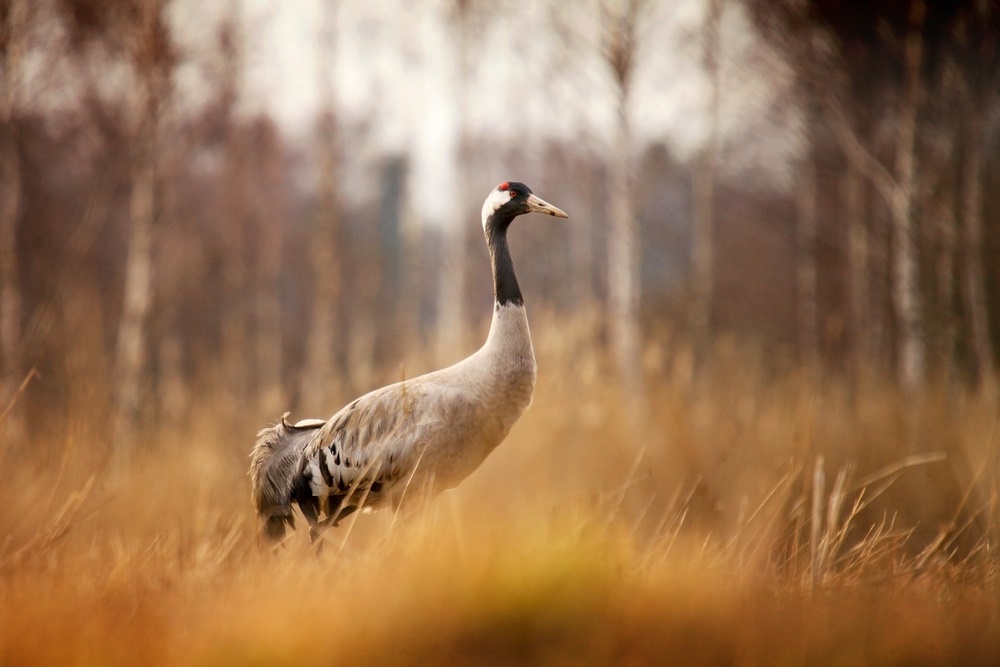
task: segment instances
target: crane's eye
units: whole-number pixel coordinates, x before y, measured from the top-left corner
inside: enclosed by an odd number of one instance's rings
[[[518,193],[514,190],[512,189],[508,191],[511,198],[512,198],[516,197]]]

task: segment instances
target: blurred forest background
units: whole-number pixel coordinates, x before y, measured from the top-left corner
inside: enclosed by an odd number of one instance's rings
[[[477,346],[489,314],[490,282],[478,220],[481,198],[502,179],[516,178],[571,214],[566,225],[524,218],[511,237],[531,312],[550,314],[571,348],[564,363],[593,358],[633,396],[664,377],[691,387],[717,369],[720,345],[774,377],[796,373],[856,388],[867,382],[895,385],[912,398],[930,389],[993,395],[1000,314],[1000,6],[992,2],[781,0],[597,1],[568,8],[561,2],[205,3],[182,0],[2,0],[0,8],[0,452],[4,466],[75,439],[122,465],[201,415],[247,437],[288,408],[297,416],[326,416],[352,394],[456,360]]]
[[[368,664],[530,664],[994,664],[1000,651],[1000,408],[996,366],[1000,328],[1000,3],[987,0],[540,0],[532,2],[465,0],[0,0],[0,521],[0,664]],[[459,360],[482,343],[491,313],[491,282],[479,217],[484,196],[508,178],[524,182],[571,218],[521,217],[509,235],[540,364],[533,405],[479,471],[407,522],[386,512],[344,522],[318,559],[301,530],[276,554],[261,548],[249,496],[248,455],[257,431],[290,410],[293,418],[326,417],[364,391]]]

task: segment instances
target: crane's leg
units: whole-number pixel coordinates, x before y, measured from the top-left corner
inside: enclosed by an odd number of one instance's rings
[[[311,542],[318,556],[322,552],[323,540],[323,534],[329,527],[338,527],[341,520],[352,514],[359,509],[357,505],[341,506],[343,497],[329,496],[327,507],[327,516],[320,520],[314,512],[311,519],[307,514],[306,518],[310,523],[309,537]]]
[[[323,535],[323,530],[319,527],[310,527],[309,532],[310,542],[317,556],[321,556],[324,542]]]
[[[332,524],[333,527],[338,527],[341,521],[352,514],[359,509],[357,505],[351,505],[346,507],[342,507],[332,515],[323,520],[326,523]]]
[[[321,555],[323,549],[323,545],[325,541],[324,537],[324,533],[329,524],[328,517],[321,520],[314,513],[310,525],[309,532],[310,542],[317,556]]]

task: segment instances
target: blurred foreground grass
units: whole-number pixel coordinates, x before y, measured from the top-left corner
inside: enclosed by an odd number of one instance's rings
[[[838,381],[815,382],[765,366],[745,351],[720,347],[712,370],[693,384],[682,357],[649,350],[648,401],[636,407],[609,382],[600,362],[572,352],[572,340],[538,339],[541,372],[534,405],[489,461],[463,484],[401,523],[386,514],[363,516],[331,532],[322,556],[312,554],[302,529],[276,554],[259,545],[248,500],[247,457],[258,423],[219,417],[232,410],[220,396],[184,433],[151,433],[154,446],[126,479],[113,480],[101,467],[107,444],[66,432],[66,440],[15,457],[0,493],[0,664],[596,664],[994,664],[1000,653],[1000,560],[996,557],[998,476],[997,405],[989,399],[942,389],[908,400],[872,381],[854,391]]]

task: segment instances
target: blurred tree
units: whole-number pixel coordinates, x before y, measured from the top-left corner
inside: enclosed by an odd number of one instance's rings
[[[569,166],[563,173],[574,175],[569,184],[571,194],[566,198],[570,201],[580,202],[579,211],[574,211],[573,216],[577,221],[569,234],[569,261],[570,273],[576,279],[564,282],[566,293],[565,301],[573,306],[574,310],[588,318],[592,317],[598,325],[600,309],[595,283],[596,264],[599,260],[596,256],[595,230],[599,228],[601,203],[603,199],[602,174],[599,166],[589,153],[570,155],[567,159]]]
[[[817,201],[817,161],[820,148],[819,125],[819,102],[817,74],[815,68],[803,67],[797,70],[798,88],[805,94],[802,102],[804,125],[801,161],[796,170],[795,196],[796,200],[796,229],[797,333],[800,362],[809,373],[815,370],[819,357],[819,343],[817,330],[818,310],[818,291],[817,246],[818,224]],[[815,60],[813,39],[806,41],[807,58]]]
[[[702,32],[702,56],[709,87],[706,113],[707,135],[693,169],[694,210],[691,242],[692,272],[691,302],[689,320],[696,367],[702,367],[707,362],[713,336],[712,317],[714,258],[715,180],[718,170],[717,158],[719,138],[719,122],[721,94],[721,81],[720,62],[722,46],[720,36],[724,0],[708,0]]]
[[[547,25],[535,22],[512,49],[499,31],[483,48],[512,50],[535,38],[531,57],[504,54],[505,65],[538,65],[530,80],[545,83],[545,101],[529,108],[532,149],[510,150],[473,137],[475,80],[507,80],[476,60],[485,30],[504,30],[533,16],[506,12],[481,30],[472,0],[444,16],[420,6],[411,17],[449,30],[442,54],[466,53],[455,88],[459,112],[457,188],[467,195],[462,176],[501,162],[549,174],[578,196],[549,194],[555,202],[577,200],[564,255],[543,249],[543,232],[524,233],[525,272],[541,286],[538,306],[568,309],[613,294],[604,327],[632,323],[632,334],[613,337],[615,358],[637,377],[640,325],[637,303],[653,318],[669,319],[675,283],[665,280],[664,221],[695,212],[695,239],[671,265],[693,260],[691,331],[696,343],[710,342],[712,329],[762,332],[775,347],[796,339],[830,359],[832,321],[850,294],[850,335],[858,368],[901,351],[889,284],[899,273],[888,244],[907,160],[911,190],[908,207],[921,327],[929,340],[988,380],[994,357],[990,329],[996,274],[983,249],[997,237],[991,219],[997,131],[997,10],[993,4],[967,0],[946,11],[939,0],[886,0],[856,5],[828,0],[762,2],[759,19],[796,73],[807,149],[792,167],[793,195],[726,180],[745,156],[745,137],[731,130],[738,114],[766,116],[745,99],[737,77],[724,76],[735,53],[773,50],[728,44],[743,14],[728,0],[706,0],[698,53],[707,71],[703,150],[671,176],[635,166],[643,148],[633,133],[666,131],[644,104],[660,50],[647,26],[670,12],[651,0],[595,0],[575,13],[551,2],[553,25],[566,27],[564,43],[547,42]],[[177,103],[145,111],[140,52],[157,41],[135,37],[142,1],[58,0],[70,20],[51,29],[51,42],[75,47],[58,66],[78,75],[71,86],[30,83],[31,90],[53,88],[44,103],[22,98],[20,120],[0,132],[18,131],[21,198],[3,196],[0,211],[21,210],[14,234],[18,253],[0,263],[0,278],[20,277],[20,317],[7,316],[11,301],[0,288],[2,325],[21,320],[22,365],[43,355],[46,383],[108,376],[117,350],[120,376],[140,377],[138,395],[127,382],[115,383],[119,404],[127,408],[153,381],[161,392],[161,414],[183,422],[184,393],[206,380],[233,414],[250,404],[271,415],[279,375],[302,363],[297,409],[328,409],[346,348],[364,357],[398,358],[389,336],[421,327],[390,324],[403,306],[420,310],[400,319],[434,328],[434,312],[462,327],[479,272],[466,276],[465,253],[483,251],[466,221],[457,253],[443,249],[444,227],[399,230],[399,195],[405,188],[406,157],[386,159],[376,141],[353,141],[355,126],[385,137],[337,107],[330,70],[320,74],[324,112],[309,151],[315,151],[319,193],[306,225],[273,226],[286,209],[308,212],[315,201],[295,188],[286,166],[301,158],[295,140],[241,115],[244,68],[253,68],[258,30],[241,28],[243,3],[234,0],[205,34],[220,36],[204,71],[186,60]],[[339,218],[345,181],[336,164],[358,146],[372,147],[365,165],[386,165],[376,185],[376,169],[354,169],[349,177],[354,215]],[[402,235],[427,254],[420,282],[407,267],[402,307],[396,285]],[[412,23],[380,10],[366,13],[366,21],[393,23],[370,33],[374,56]],[[46,68],[46,28],[29,2],[30,72]],[[79,393],[66,410],[105,415],[107,397],[84,394],[75,380],[56,391]],[[926,54],[907,70],[907,35],[918,35]],[[934,95],[910,104],[906,73]],[[762,69],[767,85],[785,86],[785,68]],[[911,8],[928,11],[921,30],[911,30]],[[32,419],[54,405],[28,396]],[[124,309],[118,302],[122,265],[129,265]],[[69,345],[77,330],[85,339],[89,360]],[[543,67],[555,51],[566,65],[554,74]],[[350,306],[343,296],[345,265],[353,281]],[[311,257],[300,266],[281,264],[281,247],[288,257]],[[681,181],[684,201],[663,205]],[[328,69],[333,47],[325,47],[317,60]],[[134,224],[151,210],[155,225]],[[629,340],[632,350],[622,355],[617,342]],[[7,0],[5,20],[20,3]],[[158,3],[162,14],[182,5]],[[388,75],[384,94],[398,90]],[[557,275],[571,264],[572,281]],[[796,197],[800,226],[792,225]],[[5,76],[0,89],[16,90]]]
[[[908,24],[905,33],[903,60],[904,71],[902,93],[897,114],[897,133],[895,163],[895,187],[891,189],[890,203],[893,225],[893,297],[898,335],[899,374],[902,385],[911,391],[923,385],[926,363],[926,356],[916,236],[915,205],[917,162],[916,137],[918,109],[924,94],[920,73],[924,56],[924,30],[926,11],[924,0],[911,0]]]
[[[401,204],[403,210],[399,211],[402,254],[400,272],[401,283],[398,294],[398,331],[401,356],[411,355],[422,350],[426,341],[427,315],[432,309],[424,306],[428,291],[427,262],[425,256],[425,241],[426,231],[412,203],[406,201],[405,194],[411,182],[409,163],[403,163],[403,183],[400,187],[404,190],[404,200]]]
[[[567,229],[569,249],[568,266],[574,280],[560,282],[565,291],[559,301],[571,308],[591,330],[588,335],[597,336],[606,325],[600,295],[608,281],[600,274],[607,257],[603,251],[604,227],[607,178],[605,165],[600,157],[603,152],[600,139],[592,128],[579,121],[579,133],[572,143],[560,146],[560,150],[549,152],[544,158],[554,166],[545,165],[546,173],[558,174],[560,183],[570,189],[562,196],[568,201],[578,202],[569,213],[575,222]],[[595,54],[594,28],[602,29],[597,21],[591,22],[587,11],[565,12],[565,3],[554,1],[546,4],[544,21],[550,43],[548,69],[542,73],[543,80],[566,86],[590,83],[580,79],[581,62]],[[588,106],[583,91],[573,91],[564,103],[553,95],[548,100],[551,112],[565,118],[582,118]],[[526,38],[534,40],[536,35],[531,34]]]
[[[847,250],[848,300],[849,305],[848,326],[850,340],[849,367],[854,370],[854,377],[858,380],[858,372],[867,366],[874,353],[873,337],[871,333],[871,319],[870,296],[871,292],[869,232],[865,205],[869,198],[863,174],[849,162],[843,173],[840,185],[847,231]]]
[[[7,0],[0,3],[0,415],[10,409],[0,423],[0,454],[7,445],[21,440],[25,432],[24,411],[15,399],[24,371],[22,356],[22,302],[17,245],[22,184],[20,151],[17,134],[17,116],[19,112],[19,97],[23,83],[23,62],[28,24],[28,0]]]
[[[612,349],[622,381],[627,391],[634,396],[641,394],[640,335],[638,318],[639,276],[635,204],[634,149],[635,140],[630,120],[630,109],[639,43],[638,29],[648,4],[645,0],[625,0],[602,3],[602,53],[611,73],[615,88],[615,126],[609,153],[608,168],[609,257],[608,261],[610,334]]]
[[[470,210],[473,200],[468,190],[467,172],[471,164],[472,139],[469,120],[472,101],[470,92],[473,64],[473,49],[477,42],[475,31],[482,29],[482,24],[476,20],[477,0],[453,0],[447,4],[452,39],[449,45],[453,52],[456,65],[455,94],[457,153],[455,157],[455,182],[456,204],[450,208],[445,253],[445,260],[438,295],[437,357],[439,363],[452,363],[465,347],[467,332],[465,297],[468,275],[470,226],[465,223],[463,211]]]
[[[962,285],[965,304],[968,313],[976,383],[989,394],[995,395],[997,391],[992,337],[990,332],[983,267],[983,231],[985,152],[989,143],[989,119],[1000,107],[1000,7],[994,2],[967,2],[959,13],[954,28],[954,47],[951,51],[951,65],[956,71],[959,88],[960,109],[963,121],[957,124],[961,139],[961,175],[960,212],[962,248]]]
[[[120,471],[129,465],[137,439],[148,350],[148,321],[153,299],[153,239],[156,214],[155,183],[159,122],[172,90],[172,74],[176,56],[167,20],[167,8],[165,0],[137,0],[124,4],[94,0],[71,4],[77,35],[86,38],[97,37],[121,50],[129,65],[134,85],[127,89],[125,102],[127,109],[130,165],[129,226],[124,281],[123,307],[118,329],[115,358],[115,416],[113,436],[114,467]]]
[[[376,358],[395,366],[402,352],[400,342],[406,330],[400,328],[401,319],[400,307],[401,285],[404,265],[403,248],[402,215],[406,186],[406,161],[398,156],[387,156],[381,167],[378,229],[380,237],[380,272],[375,305],[380,314],[376,345]]]
[[[284,194],[287,190],[284,175],[285,162],[283,147],[278,129],[270,118],[260,115],[250,129],[250,153],[255,156],[259,164],[257,175],[259,182],[248,189],[250,214],[255,232],[253,334],[254,364],[257,405],[262,414],[274,414],[286,408],[286,399],[282,377],[283,364],[281,282],[286,207]]]
[[[337,372],[336,354],[337,335],[346,331],[337,323],[341,289],[341,255],[340,204],[337,192],[336,148],[337,144],[336,121],[328,107],[321,115],[318,121],[317,203],[308,248],[311,271],[312,295],[309,306],[304,367],[300,376],[299,407],[310,414],[327,409],[335,401],[330,388],[330,377]]]
[[[226,242],[222,276],[224,299],[222,319],[222,349],[221,360],[226,393],[233,402],[230,408],[234,415],[238,407],[252,403],[253,366],[246,361],[253,357],[250,333],[253,319],[250,302],[251,296],[247,289],[249,273],[248,264],[253,254],[248,230],[250,223],[248,175],[252,161],[247,133],[243,132],[236,108],[241,94],[245,63],[243,22],[239,2],[230,2],[218,32],[218,57],[220,61],[218,80],[218,112],[222,123],[224,164],[220,218]]]
[[[957,379],[957,341],[959,317],[956,295],[956,270],[958,233],[957,202],[958,192],[956,150],[958,133],[951,120],[955,96],[956,78],[951,68],[943,68],[929,85],[937,93],[926,100],[920,132],[924,164],[941,166],[935,169],[924,168],[925,176],[919,179],[919,194],[923,233],[923,254],[927,259],[927,297],[926,314],[928,365],[931,374],[947,382]]]
[[[139,0],[132,8],[123,29],[136,81],[128,100],[130,120],[130,233],[128,241],[122,316],[118,332],[115,368],[116,382],[115,402],[117,411],[114,437],[115,453],[119,467],[128,463],[136,440],[142,400],[142,383],[148,355],[148,322],[153,300],[153,238],[157,209],[155,195],[157,147],[160,118],[171,93],[173,68],[175,56],[166,16],[166,3],[162,0]]]
[[[892,0],[848,5],[834,0],[767,2],[745,0],[765,36],[786,53],[788,62],[799,72],[814,70],[824,84],[818,92],[825,119],[851,167],[871,181],[888,206],[891,224],[891,253],[889,263],[898,376],[901,384],[908,389],[918,389],[925,380],[926,348],[919,245],[921,179],[926,177],[919,167],[923,139],[918,132],[927,83],[949,43],[948,31],[960,6],[977,4],[919,0]],[[858,271],[863,237],[859,229],[851,229],[852,265]],[[805,45],[818,44],[810,58]],[[861,288],[864,281],[853,279],[854,288]],[[881,127],[892,127],[891,133],[878,133]],[[864,337],[860,332],[853,332],[857,343]],[[854,294],[852,299],[860,304],[862,295]],[[856,185],[848,184],[848,191],[857,192]]]
[[[199,127],[184,122],[179,105],[171,105],[160,121],[160,140],[157,152],[156,196],[158,216],[155,262],[156,268],[156,307],[152,316],[150,329],[152,370],[157,402],[157,418],[162,426],[183,431],[189,424],[187,419],[190,399],[187,389],[188,378],[184,363],[190,357],[191,341],[185,334],[184,308],[189,298],[183,287],[187,280],[196,281],[204,276],[204,266],[194,260],[184,246],[200,237],[197,223],[179,211],[184,172],[189,167],[192,153],[204,140]]]
[[[333,67],[337,36],[335,16],[340,4],[329,1],[322,3],[316,42],[317,83],[320,99],[320,110],[316,125],[317,195],[316,211],[311,229],[309,249],[311,270],[312,294],[308,315],[304,368],[300,374],[299,408],[310,414],[320,414],[336,403],[330,378],[337,375],[336,351],[338,334],[344,339],[349,329],[337,323],[340,309],[343,260],[341,249],[344,243],[339,195],[338,152],[339,148],[335,82]]]

